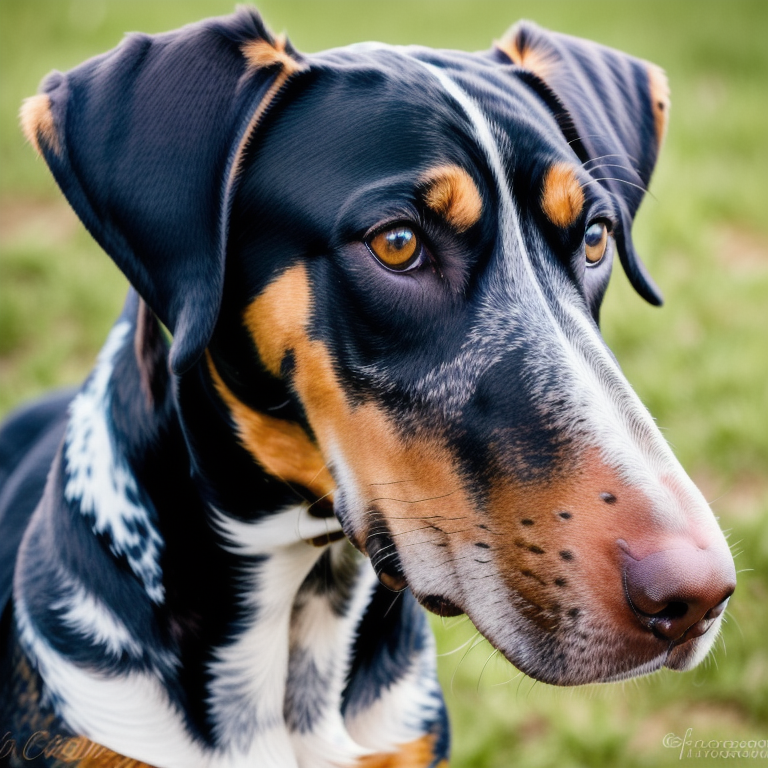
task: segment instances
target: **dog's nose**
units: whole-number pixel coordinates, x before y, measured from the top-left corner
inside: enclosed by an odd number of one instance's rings
[[[651,553],[640,559],[633,558],[625,548],[624,580],[627,597],[640,622],[660,638],[678,643],[703,635],[723,612],[736,585],[735,569],[729,550],[723,546],[701,549],[690,543],[677,544],[673,547]]]

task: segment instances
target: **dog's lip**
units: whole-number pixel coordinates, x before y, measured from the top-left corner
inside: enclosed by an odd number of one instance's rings
[[[696,655],[700,642],[704,642],[701,635],[680,642],[669,648],[664,659],[663,666],[669,669],[677,671],[684,671],[689,668],[688,665],[689,660]]]
[[[415,595],[420,604],[428,611],[442,617],[452,617],[462,615],[465,611],[454,602],[442,596],[433,594],[427,595]]]
[[[670,652],[666,651],[636,666],[620,672],[614,675],[606,677],[600,680],[596,680],[593,682],[608,683],[619,682],[636,678],[645,675],[657,672],[666,666]]]

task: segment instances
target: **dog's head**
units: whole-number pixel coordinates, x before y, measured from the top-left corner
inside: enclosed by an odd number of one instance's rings
[[[164,35],[129,37],[119,48],[65,75],[54,73],[23,111],[25,128],[83,221],[173,334],[172,363],[177,373],[203,369],[231,414],[242,443],[266,471],[321,497],[335,488],[334,510],[350,540],[370,557],[381,580],[394,590],[409,586],[423,605],[443,615],[466,612],[494,646],[529,675],[561,685],[617,679],[667,666],[686,670],[709,651],[736,580],[729,550],[709,508],[676,460],[601,339],[596,321],[616,254],[640,295],[657,304],[660,297],[633,248],[629,229],[655,163],[666,125],[668,102],[664,76],[652,65],[584,41],[519,24],[489,52],[470,54],[365,44],[305,57],[268,33],[255,13],[243,11]]]

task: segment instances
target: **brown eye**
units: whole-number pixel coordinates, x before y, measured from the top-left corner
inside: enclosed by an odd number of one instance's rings
[[[420,243],[414,230],[407,226],[400,225],[381,231],[368,241],[368,246],[380,262],[391,269],[402,271],[411,266],[417,259],[421,251]]]
[[[606,251],[608,235],[608,230],[605,222],[595,222],[588,227],[586,231],[584,240],[585,246],[585,253],[586,259],[589,265],[596,265],[601,261]]]

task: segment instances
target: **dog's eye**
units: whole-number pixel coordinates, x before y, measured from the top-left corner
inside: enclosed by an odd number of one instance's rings
[[[584,239],[586,259],[589,265],[596,265],[601,261],[606,251],[608,236],[608,228],[604,222],[594,222],[587,228]]]
[[[421,246],[416,232],[410,227],[403,225],[397,225],[379,232],[366,242],[368,247],[376,257],[384,266],[397,271],[404,271],[416,263],[421,253]]]

